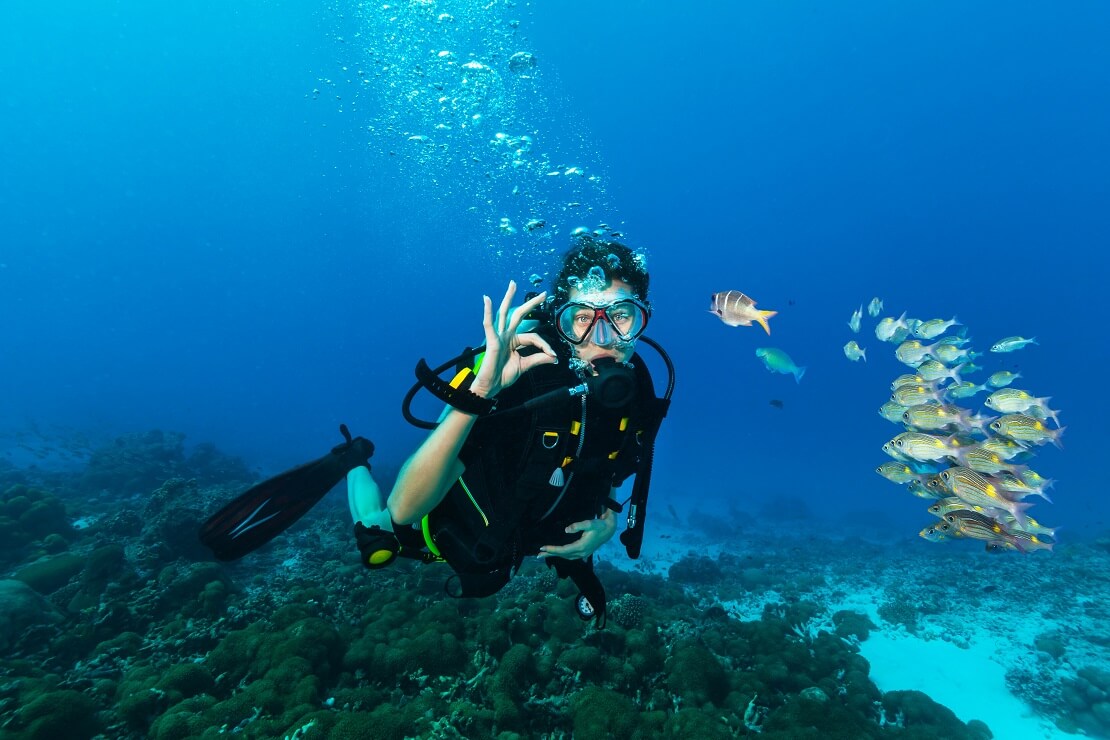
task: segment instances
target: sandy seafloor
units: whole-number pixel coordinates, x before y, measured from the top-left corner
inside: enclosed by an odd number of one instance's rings
[[[359,566],[341,486],[277,541],[234,564],[216,564],[199,548],[195,533],[203,518],[245,486],[251,475],[241,463],[206,447],[186,459],[176,437],[152,433],[128,438],[95,454],[84,472],[51,474],[0,467],[0,623],[0,738],[277,737],[474,737],[516,726],[502,737],[640,737],[667,724],[667,736],[691,736],[694,725],[675,720],[683,715],[714,724],[721,736],[745,736],[745,706],[761,669],[753,652],[763,629],[763,662],[801,647],[802,672],[822,681],[809,659],[825,647],[850,667],[855,648],[870,665],[868,677],[881,692],[921,691],[966,723],[977,719],[1003,740],[1067,737],[1062,728],[1110,738],[1103,721],[1110,707],[1110,538],[1059,545],[1053,553],[987,555],[976,542],[927,543],[911,536],[895,542],[817,533],[819,522],[679,514],[662,503],[651,513],[641,559],[630,561],[616,539],[598,552],[598,572],[609,591],[614,626],[600,634],[574,617],[566,587],[534,561],[496,598],[454,601],[441,595],[447,566],[411,563],[372,573]],[[732,693],[687,695],[677,676],[681,655],[696,655],[688,680],[699,681],[706,660]],[[874,626],[862,641],[843,637],[835,618],[846,611],[866,616]],[[589,708],[617,700],[630,724],[600,727]],[[529,661],[507,694],[501,671],[513,656]],[[805,694],[803,683],[769,700],[785,712]],[[879,706],[864,685],[865,707]],[[419,661],[445,660],[438,672]],[[946,736],[931,726],[923,737]]]
[[[1016,696],[1007,685],[1006,670],[1015,669],[1067,678],[1084,665],[1108,665],[1110,650],[1087,641],[1087,635],[1110,636],[1110,623],[1103,617],[1089,615],[1086,604],[1110,605],[1110,579],[1076,578],[1075,571],[1110,566],[1110,553],[1070,554],[1066,544],[1055,553],[1007,554],[1004,561],[982,552],[977,542],[912,543],[895,554],[875,547],[866,564],[822,557],[821,541],[808,538],[804,558],[826,583],[806,596],[824,603],[829,614],[845,608],[867,614],[878,627],[859,647],[871,666],[870,677],[882,691],[919,690],[951,709],[962,721],[981,720],[1001,739],[1026,740],[1075,737],[1058,729],[1053,721]],[[662,522],[652,522],[653,537],[646,538],[640,561],[631,561],[611,544],[603,551],[614,566],[664,574],[690,551],[718,558],[722,552],[743,555],[746,549],[762,547],[758,540],[748,539],[742,548],[681,526],[665,515]],[[947,591],[942,613],[922,614],[914,632],[879,617],[879,608],[895,592],[922,592],[939,587]],[[758,619],[765,605],[783,597],[773,589],[722,602],[737,619]],[[1042,634],[1066,640],[1069,649],[1058,661],[1037,650],[1034,640]],[[961,578],[961,568],[978,570],[970,583]],[[997,577],[998,587],[984,594],[981,585],[988,585]]]

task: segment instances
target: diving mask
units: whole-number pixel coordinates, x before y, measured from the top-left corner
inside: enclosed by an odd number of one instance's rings
[[[555,314],[555,326],[560,336],[572,344],[579,345],[589,340],[596,346],[606,347],[634,341],[643,334],[647,324],[649,312],[645,305],[634,299],[628,298],[606,303],[596,303],[585,301],[572,301],[559,308]]]

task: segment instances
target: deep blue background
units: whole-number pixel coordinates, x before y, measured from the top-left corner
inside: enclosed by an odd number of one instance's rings
[[[851,365],[842,355],[850,312],[878,294],[890,316],[961,317],[981,350],[1006,335],[1038,336],[1041,346],[985,359],[988,371],[1018,368],[1023,386],[1063,408],[1066,450],[1042,449],[1034,467],[1058,481],[1054,505],[1037,505],[1036,517],[1083,534],[1107,528],[1101,462],[1108,446],[1106,251],[1110,238],[1110,87],[1110,9],[1095,1],[1067,5],[861,2],[834,8],[821,3],[599,3],[575,0],[514,9],[550,87],[549,101],[586,131],[591,167],[606,174],[611,213],[597,214],[649,253],[655,311],[650,333],[670,350],[681,372],[672,413],[660,442],[653,497],[680,507],[811,508],[825,528],[841,531],[885,517],[910,539],[927,519],[920,504],[871,472],[885,458],[878,447],[899,430],[875,415],[900,367],[866,318],[859,338],[871,362]],[[499,257],[464,204],[434,198],[381,151],[368,127],[373,97],[348,93],[341,67],[358,60],[351,8],[286,2],[192,3],[169,10],[127,0],[111,5],[8,3],[0,13],[0,420],[0,431],[106,434],[160,427],[214,442],[270,472],[317,455],[333,443],[339,420],[377,441],[381,462],[398,463],[422,437],[401,422],[398,407],[417,357],[446,358],[479,335],[482,292],[498,295],[508,277],[523,279],[534,266]],[[706,313],[710,292],[739,288],[778,314],[769,339],[757,328],[728,328]],[[779,346],[809,368],[803,383],[767,373],[752,355],[757,346]]]

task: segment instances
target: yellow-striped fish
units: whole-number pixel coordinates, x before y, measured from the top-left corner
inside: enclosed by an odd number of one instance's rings
[[[930,359],[917,366],[917,372],[928,382],[936,382],[948,379],[952,380],[956,383],[961,383],[960,373],[966,365],[963,364],[951,369],[935,359]]]
[[[983,540],[989,542],[1005,542],[1022,552],[1026,552],[1023,543],[997,521],[990,517],[971,510],[954,510],[944,516],[944,520],[953,526],[956,536]]]
[[[1050,441],[1059,448],[1063,448],[1060,438],[1067,427],[1060,427],[1054,430],[1048,428],[1042,420],[1022,414],[1008,414],[990,423],[990,428],[997,433],[1018,441],[1040,444]]]
[[[967,414],[967,410],[953,404],[923,404],[907,408],[902,417],[903,423],[923,431],[938,431],[954,426],[959,426]]]
[[[961,325],[955,316],[950,320],[935,319],[924,321],[914,329],[914,336],[924,339],[932,339],[946,332],[951,326]]]
[[[1021,454],[1028,451],[1027,446],[1013,440],[1000,437],[991,437],[980,443],[980,448],[994,453],[1004,460],[1009,461]]]
[[[929,384],[901,386],[895,390],[890,399],[896,403],[908,408],[930,402],[941,403],[944,397],[944,392]]]
[[[906,319],[906,314],[904,311],[898,319],[887,317],[880,320],[876,326],[875,330],[875,334],[878,339],[885,342],[901,342],[911,331],[909,324]]]
[[[1008,512],[1023,526],[1027,518],[1023,512],[1032,505],[1012,501],[1003,496],[1001,491],[983,475],[967,467],[955,466],[940,473],[941,479],[947,488],[954,494],[969,504],[990,509],[1000,509]]]
[[[933,357],[947,364],[954,364],[958,362],[969,361],[974,359],[979,356],[979,353],[964,349],[950,343],[938,342],[933,347],[932,353]]]
[[[1053,551],[1054,544],[1041,539],[1035,534],[1017,530],[1010,530],[1017,543],[1000,540],[987,542],[987,551],[992,553],[1013,550],[1025,553],[1041,550]]]
[[[957,458],[961,464],[979,473],[987,475],[997,473],[1001,471],[1008,471],[1021,467],[1012,465],[1000,455],[980,444],[973,447],[958,451]]]
[[[926,381],[920,375],[914,374],[904,374],[897,377],[891,384],[891,390],[893,391],[902,386],[909,385],[918,385],[923,383]]]
[[[919,340],[914,339],[910,339],[903,342],[896,348],[895,353],[896,358],[901,362],[911,367],[916,367],[930,357],[932,346],[923,345]]]
[[[922,462],[943,460],[952,453],[955,445],[951,438],[943,438],[932,435],[914,432],[906,432],[896,436],[888,444],[892,445],[894,449],[914,460]]]

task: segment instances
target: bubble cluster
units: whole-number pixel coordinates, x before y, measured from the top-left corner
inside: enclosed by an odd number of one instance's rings
[[[472,238],[497,253],[513,254],[525,269],[551,262],[550,256],[566,247],[561,236],[586,214],[609,208],[603,181],[597,171],[598,154],[587,142],[576,108],[558,99],[550,76],[522,33],[517,4],[504,0],[475,3],[465,0],[411,0],[407,2],[361,5],[357,16],[358,43],[345,44],[343,50],[359,56],[342,69],[357,93],[350,107],[364,117],[369,149],[391,158],[427,200],[445,209],[462,207],[482,220]],[[318,88],[340,84],[323,78]]]

